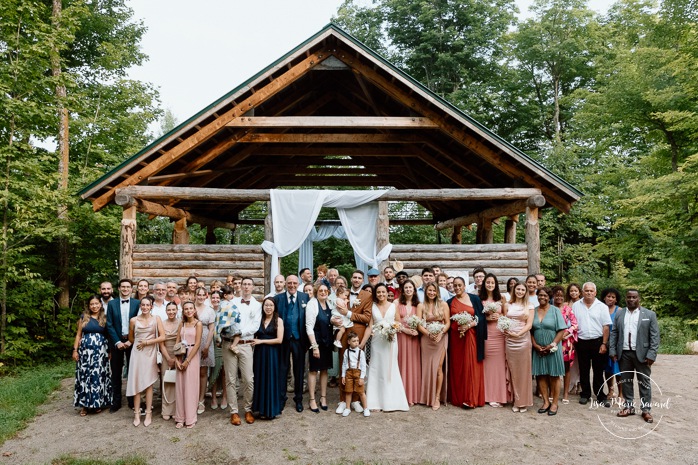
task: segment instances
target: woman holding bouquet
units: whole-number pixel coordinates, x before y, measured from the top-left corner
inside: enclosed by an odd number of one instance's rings
[[[558,308],[549,304],[552,293],[549,287],[543,287],[537,290],[539,305],[535,310],[534,320],[532,326],[532,344],[534,353],[532,367],[532,374],[536,377],[539,391],[543,398],[543,405],[538,411],[539,415],[545,413],[551,416],[556,414],[558,409],[559,389],[560,376],[565,375],[561,341],[567,328],[567,324]],[[552,396],[552,404],[548,400]]]
[[[420,403],[429,406],[434,410],[438,410],[442,401],[446,401],[447,386],[444,382],[444,365],[448,344],[447,334],[450,326],[449,321],[450,314],[448,304],[440,299],[440,293],[436,284],[432,282],[427,285],[424,292],[424,301],[417,306],[417,317],[426,322],[417,328],[421,334],[422,376]]]
[[[506,352],[505,348],[506,342],[504,335],[497,327],[497,321],[506,309],[506,301],[500,294],[497,277],[493,273],[488,273],[485,278],[484,283],[479,292],[479,296],[484,306],[484,311],[487,328],[487,339],[485,343],[484,376],[485,401],[492,407],[499,407],[511,401],[511,395],[508,384],[509,376],[506,360]]]
[[[513,411],[524,413],[528,407],[533,405],[532,386],[531,355],[532,345],[529,333],[533,322],[534,310],[528,298],[528,291],[525,283],[519,283],[514,288],[514,293],[511,300],[504,310],[504,315],[512,321],[512,326],[504,333],[506,338],[506,353],[507,363],[510,369],[513,394]]]
[[[410,279],[402,283],[400,290],[397,311],[402,327],[397,336],[398,340],[398,363],[408,402],[411,406],[420,401],[421,375],[421,354],[418,327],[419,319],[416,314],[419,301],[416,291],[416,287]]]
[[[375,328],[369,327],[364,334],[361,346],[364,346],[373,331],[373,336],[371,349],[372,353],[368,374],[368,383],[366,389],[369,410],[397,411],[395,410],[408,411],[409,407],[398,366],[398,353],[396,319],[396,309],[394,304],[387,301],[387,288],[385,284],[380,283],[375,286],[373,294],[372,317],[372,323]]]
[[[450,312],[452,316],[450,322],[450,350],[448,380],[449,397],[452,404],[468,409],[485,405],[485,390],[483,361],[485,357],[485,341],[487,337],[487,321],[483,311],[483,306],[480,298],[476,295],[465,292],[466,286],[465,279],[456,276],[453,283],[456,296],[451,301]]]

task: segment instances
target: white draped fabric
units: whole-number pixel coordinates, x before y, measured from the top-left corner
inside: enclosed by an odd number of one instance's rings
[[[378,212],[378,205],[372,202],[383,194],[385,190],[349,191],[317,190],[274,190],[270,190],[274,242],[264,241],[262,245],[264,251],[272,256],[270,283],[273,289],[273,278],[279,274],[278,259],[288,255],[298,249],[311,231],[322,207],[332,207],[337,208],[341,223],[349,241],[357,255],[369,265],[375,267],[388,258],[393,246],[389,244],[379,251],[376,250],[376,223]]]
[[[313,228],[302,244],[299,251],[299,262],[298,269],[310,268],[313,271],[314,265],[313,254],[314,250],[313,243],[322,241],[332,237],[339,239],[349,239],[342,225],[324,224],[317,229]],[[369,269],[368,265],[355,251],[354,254],[356,268],[363,271],[365,276]]]

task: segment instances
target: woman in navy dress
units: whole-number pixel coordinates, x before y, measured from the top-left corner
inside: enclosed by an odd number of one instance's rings
[[[101,409],[111,404],[112,400],[111,370],[109,362],[108,345],[106,334],[106,315],[99,296],[93,294],[88,301],[88,307],[83,314],[77,324],[77,332],[73,348],[72,356],[76,364],[76,371],[74,397],[74,407],[81,407],[80,415],[85,416],[89,412],[99,413]]]
[[[284,327],[283,323],[279,316],[275,301],[272,297],[267,297],[262,304],[262,318],[260,327],[255,336],[253,344],[254,348],[253,368],[254,382],[254,392],[252,410],[259,413],[264,418],[272,419],[281,413],[282,407],[280,392],[286,380],[279,377],[279,364],[281,344],[283,339]]]

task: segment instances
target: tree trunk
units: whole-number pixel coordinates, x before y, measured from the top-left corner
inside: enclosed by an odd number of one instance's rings
[[[66,88],[59,80],[56,85],[56,91],[58,114],[58,147],[60,156],[58,167],[60,178],[59,190],[67,197],[69,174],[69,119],[68,110],[65,106]],[[63,231],[58,240],[58,273],[57,286],[59,287],[58,302],[59,307],[66,308],[70,305],[69,255],[68,232],[68,206],[64,204],[58,206],[57,214],[59,221],[63,226]],[[62,0],[53,0],[52,21],[53,28],[59,29],[62,11]],[[61,75],[61,65],[59,52],[54,47],[51,56],[52,75],[58,80]]]
[[[8,222],[9,194],[10,174],[10,154],[8,150],[6,161],[4,191],[3,214],[2,245],[2,255],[0,261],[0,299],[0,354],[4,354],[6,349],[7,306],[7,270],[8,236],[9,229]],[[14,114],[10,121],[10,129],[8,147],[13,146],[14,120]]]

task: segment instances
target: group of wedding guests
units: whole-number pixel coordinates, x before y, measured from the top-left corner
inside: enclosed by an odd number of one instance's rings
[[[585,405],[594,393],[599,403],[610,406],[604,387],[605,378],[638,372],[643,420],[652,422],[649,368],[655,359],[660,338],[654,313],[640,306],[637,290],[627,290],[627,308],[619,309],[620,292],[606,289],[598,301],[594,284],[547,287],[543,275],[532,275],[520,283],[515,277],[506,282],[507,292],[502,295],[497,277],[478,268],[473,271],[473,284],[426,267],[417,278],[387,266],[383,273],[371,268],[364,285],[364,273],[357,269],[348,281],[335,270],[320,266],[316,282],[303,269],[299,276],[275,277],[274,291],[260,302],[253,296],[255,285],[251,278],[240,278],[236,287],[216,281],[208,291],[194,276],[186,281],[194,300],[175,300],[169,283],[156,283],[152,293],[138,282],[135,298],[131,280],[121,279],[117,298],[111,298],[111,283],[102,283],[101,294],[92,296],[79,322],[72,355],[76,362],[75,405],[83,416],[109,406],[112,413],[121,409],[123,372],[127,373],[126,397],[134,413],[133,426],[152,424],[153,388],[160,381],[163,420],[173,418],[177,428],[194,427],[198,415],[205,411],[205,391],[211,389],[210,409],[229,408],[232,425],[251,424],[259,417],[271,419],[281,414],[288,399],[287,379],[291,379],[295,410],[302,413],[307,364],[308,407],[314,414],[327,409],[328,377],[337,376],[341,396],[335,412],[348,417],[352,409],[368,417],[371,411],[405,411],[419,403],[437,410],[445,402],[467,409],[510,404],[513,412],[526,412],[533,404],[533,376],[543,403],[537,413],[556,416],[563,377],[562,403],[569,403],[571,368],[577,366],[581,390],[579,402]],[[632,378],[622,384],[623,408],[617,416],[634,415]],[[217,387],[221,387],[223,396],[218,404]],[[616,387],[611,379],[608,394]],[[589,370],[593,369],[593,392]],[[141,413],[141,396],[146,402]]]

